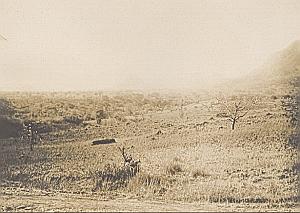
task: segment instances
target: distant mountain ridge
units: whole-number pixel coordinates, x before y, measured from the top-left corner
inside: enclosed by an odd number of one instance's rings
[[[288,82],[300,77],[300,40],[296,40],[282,50],[277,52],[266,61],[262,66],[250,73],[244,77],[226,83],[225,87],[228,87],[236,89],[249,88],[254,88],[252,87],[258,88],[269,87],[270,84],[274,84],[282,82]]]
[[[260,74],[262,75],[266,75],[268,77],[272,77],[268,75],[278,75],[281,77],[285,77],[283,76],[290,75],[299,74],[300,62],[300,40],[297,40],[290,44],[289,46],[282,50],[274,54],[274,55],[263,67],[259,69]]]

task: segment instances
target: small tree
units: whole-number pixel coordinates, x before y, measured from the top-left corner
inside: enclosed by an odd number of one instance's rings
[[[42,141],[42,139],[39,134],[37,130],[37,125],[31,122],[27,124],[24,123],[23,126],[23,130],[21,134],[21,138],[27,142],[29,143],[30,147],[30,151],[33,151],[33,147],[37,144]]]
[[[120,151],[123,158],[123,165],[126,169],[126,167],[129,169],[130,173],[131,176],[135,176],[140,170],[140,165],[138,165],[142,162],[139,160],[134,160],[131,154],[126,153],[126,149],[123,145],[122,149],[121,147],[118,147],[119,151]],[[130,147],[133,148],[133,147],[134,146]]]
[[[96,119],[98,124],[100,124],[102,119],[108,118],[107,117],[107,115],[104,110],[98,110],[96,113]]]
[[[125,148],[126,149],[123,145],[122,149],[121,147],[118,147],[118,148],[122,155],[124,162],[124,167],[125,165],[126,164],[130,163],[133,159],[131,155],[127,153],[126,152]]]
[[[222,113],[217,114],[221,117],[227,118],[231,123],[231,129],[234,130],[237,122],[238,121],[248,113],[251,109],[253,105],[256,101],[255,99],[247,97],[242,97],[232,96],[229,100],[224,97],[220,98],[217,98],[218,102],[221,106],[221,109]]]

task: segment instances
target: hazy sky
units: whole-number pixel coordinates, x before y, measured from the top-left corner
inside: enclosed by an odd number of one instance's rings
[[[241,76],[263,63],[271,54],[285,47],[293,41],[300,38],[300,0],[232,0],[158,0],[154,1],[146,0],[92,0],[0,0],[0,34],[8,40],[0,39],[0,90],[74,90],[115,89],[174,88],[202,86],[211,81]]]

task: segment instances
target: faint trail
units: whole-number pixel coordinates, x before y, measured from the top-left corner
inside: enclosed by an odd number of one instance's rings
[[[173,212],[196,212],[213,211],[211,212],[220,211],[255,211],[253,210],[272,211],[277,210],[284,211],[297,211],[300,209],[294,208],[270,208],[265,205],[254,204],[252,205],[231,204],[203,203],[191,203],[169,202],[142,200],[126,198],[122,198],[111,200],[106,200],[102,199],[98,196],[89,196],[91,197],[77,195],[65,194],[56,194],[52,195],[1,195],[0,200],[0,205],[3,211],[76,211],[131,211],[166,212],[170,211]]]

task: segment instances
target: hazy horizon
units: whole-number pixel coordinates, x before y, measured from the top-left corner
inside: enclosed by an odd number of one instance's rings
[[[63,91],[130,90],[200,88],[228,79],[234,79],[244,76],[267,61],[270,56],[300,38],[300,1],[292,0],[239,1],[235,0],[218,1],[192,0],[167,0],[157,1],[143,0],[139,1],[119,0],[104,1],[62,0],[43,1],[33,0],[0,0],[0,91]]]

